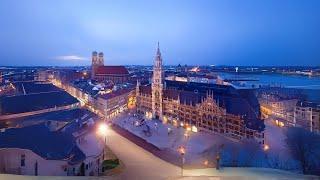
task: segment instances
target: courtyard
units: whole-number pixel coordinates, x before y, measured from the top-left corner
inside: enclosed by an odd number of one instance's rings
[[[183,164],[184,169],[203,168],[209,168],[216,167],[218,158],[221,166],[228,167],[259,167],[276,168],[296,171],[297,167],[296,161],[292,160],[285,145],[284,137],[285,127],[281,128],[272,123],[271,120],[266,120],[266,129],[265,133],[266,139],[266,146],[261,145],[253,141],[245,140],[238,141],[220,134],[216,134],[192,129],[186,129],[180,126],[174,126],[170,124],[164,124],[160,121],[156,119],[149,119],[134,115],[134,114],[125,112],[111,120],[113,124],[123,129],[144,140],[148,143],[158,148],[160,152],[166,156],[170,156],[171,163],[181,166]],[[185,150],[185,153],[182,157],[179,151],[182,146]]]

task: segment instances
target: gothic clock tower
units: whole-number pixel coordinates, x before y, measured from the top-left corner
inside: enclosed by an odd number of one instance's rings
[[[153,118],[159,119],[162,120],[163,110],[162,98],[163,96],[163,88],[164,74],[162,66],[162,59],[159,46],[159,41],[158,43],[157,52],[155,58],[153,68],[152,87],[152,112]]]

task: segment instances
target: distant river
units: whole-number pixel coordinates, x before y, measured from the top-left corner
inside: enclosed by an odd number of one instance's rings
[[[241,74],[241,73],[238,75],[234,73],[218,73],[221,77],[234,79],[235,78],[251,78],[259,80],[260,81],[256,81],[246,82],[249,84],[259,84],[268,85],[266,84],[275,85],[280,85],[285,87],[303,89],[316,89],[320,90],[320,77],[313,77],[303,76],[291,75],[271,74],[246,74],[248,73]]]
[[[312,101],[315,102],[320,103],[320,77],[314,77],[302,76],[292,75],[270,74],[252,74],[242,73],[238,74],[232,73],[218,73],[221,77],[229,79],[242,78],[250,78],[259,80],[257,81],[246,81],[247,86],[251,86],[253,84],[269,85],[273,85],[285,87],[290,88],[299,89],[303,92],[302,93],[306,95],[308,101]]]

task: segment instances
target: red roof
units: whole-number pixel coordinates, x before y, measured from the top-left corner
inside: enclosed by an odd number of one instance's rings
[[[105,74],[109,75],[110,74],[125,75],[129,74],[128,70],[123,66],[99,66],[96,70],[96,74]]]

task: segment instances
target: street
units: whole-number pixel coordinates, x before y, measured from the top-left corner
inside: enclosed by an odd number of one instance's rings
[[[212,168],[202,169],[184,170],[184,178],[180,176],[181,170],[180,168],[162,160],[123,137],[110,128],[107,134],[107,144],[113,152],[123,162],[125,167],[121,173],[117,175],[104,177],[104,176],[97,177],[61,176],[26,176],[14,175],[0,174],[0,180],[4,179],[21,180],[36,180],[45,179],[52,180],[50,179],[59,180],[76,180],[81,179],[100,180],[104,179],[117,180],[123,180],[127,179],[134,180],[140,180],[177,179],[249,179],[313,179],[318,178],[315,176],[306,176],[285,171],[265,168],[223,168],[220,172]]]
[[[169,177],[175,177],[180,176],[181,169],[180,168],[162,160],[123,137],[114,131],[115,130],[110,129],[107,136],[107,144],[113,152],[113,153],[117,155],[120,160],[124,163],[125,167],[124,172],[119,175],[119,179],[165,179]]]

